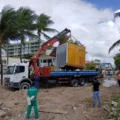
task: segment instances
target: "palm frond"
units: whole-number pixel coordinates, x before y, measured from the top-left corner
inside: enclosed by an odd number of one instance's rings
[[[49,28],[44,28],[43,31],[48,32],[59,32],[55,29]]]
[[[30,8],[26,7],[20,7],[17,11],[17,25],[19,29],[27,29],[32,30],[33,29],[34,31],[35,27],[33,25],[35,24],[33,24],[37,17],[35,13],[34,14],[34,10],[33,12]]]
[[[54,23],[51,19],[51,17],[46,15],[43,13],[39,15],[41,16],[38,17],[38,21],[42,22],[47,25],[55,24]]]
[[[1,13],[4,14],[7,12],[5,11],[9,12],[14,11],[14,8],[9,5],[5,5],[7,6],[4,6]],[[9,15],[9,17],[10,17],[10,16]]]
[[[0,34],[2,37],[2,43],[8,43],[9,41],[9,39],[15,40],[17,38],[16,34],[17,36],[17,31],[15,25],[14,25],[16,18],[16,11],[11,6],[7,5],[8,6],[5,6],[2,10],[0,14],[1,14],[0,27]]]
[[[112,50],[116,47],[120,45],[120,40],[116,41],[109,49],[109,54],[111,51]]]
[[[46,34],[43,32],[41,32],[44,37],[48,40],[51,38]]]
[[[42,15],[38,16],[37,23],[37,28],[38,30],[42,30],[49,26],[50,25],[54,24],[54,23],[50,18],[50,17],[44,14],[40,14]]]
[[[8,6],[5,6],[2,11],[1,13],[1,17],[0,26],[1,31],[4,31],[7,27],[8,29],[8,25],[9,27],[13,22],[15,19],[15,11],[12,7]]]
[[[24,30],[24,34],[23,32],[24,36],[31,37],[37,37],[37,35],[35,35],[32,31]]]
[[[40,14],[37,18],[36,28],[38,32],[38,36],[39,36],[43,35],[47,40],[51,38],[45,33],[48,32],[58,32],[58,31],[52,28],[49,28],[50,24],[51,25],[55,23],[52,21],[50,16],[45,15],[43,12],[42,14]]]

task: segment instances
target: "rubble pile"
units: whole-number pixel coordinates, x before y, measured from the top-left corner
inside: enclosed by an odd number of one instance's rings
[[[120,120],[120,98],[114,98],[116,99],[112,100],[111,104],[107,104],[103,106],[104,110],[105,110],[107,115],[106,115],[108,120],[117,120],[115,119]]]

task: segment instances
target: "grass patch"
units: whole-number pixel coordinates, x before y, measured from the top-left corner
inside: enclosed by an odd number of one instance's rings
[[[118,103],[119,101],[120,103],[120,97],[116,97],[112,98],[112,101],[114,101]]]
[[[111,99],[113,100],[111,101],[114,101],[118,103],[116,113],[116,118],[120,117],[120,97],[116,97]]]

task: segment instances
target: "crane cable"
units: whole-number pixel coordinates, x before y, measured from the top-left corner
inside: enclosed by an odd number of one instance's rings
[[[77,43],[79,43],[81,46],[85,46],[73,36],[71,34],[71,37],[75,39]]]

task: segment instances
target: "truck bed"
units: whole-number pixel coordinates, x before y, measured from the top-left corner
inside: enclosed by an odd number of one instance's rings
[[[97,76],[99,73],[99,71],[95,71],[91,70],[93,71],[86,70],[84,71],[52,71],[50,74],[51,77],[55,77],[56,76],[60,77],[67,76],[77,76],[75,77],[79,76],[77,77],[82,76]]]

